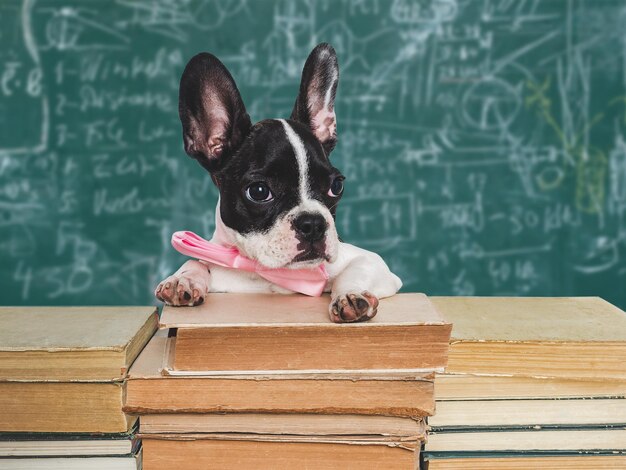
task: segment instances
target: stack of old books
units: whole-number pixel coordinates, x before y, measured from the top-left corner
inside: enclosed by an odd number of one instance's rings
[[[0,468],[10,470],[43,469],[68,470],[78,469],[135,470],[140,467],[138,443],[134,436],[136,419],[128,417],[122,412],[125,378],[129,367],[158,327],[156,307],[30,307],[2,307],[0,311]]]
[[[432,430],[423,455],[430,470],[479,468],[484,469],[538,468],[547,469],[626,468],[626,313],[600,298],[435,298],[431,300],[447,319],[454,322],[447,373],[436,377],[437,415],[429,419]]]
[[[425,295],[405,294],[382,300],[376,317],[371,322],[336,325],[328,320],[328,297],[283,296],[248,294],[211,294],[202,306],[190,308],[164,308],[161,320],[162,331],[153,338],[130,370],[125,411],[140,415],[140,435],[143,440],[143,469],[253,468],[258,469],[300,468],[348,469],[374,468],[404,469],[417,467],[420,447],[426,436],[425,418],[434,412],[433,380],[435,372],[441,372],[447,361],[451,325],[441,317]]]

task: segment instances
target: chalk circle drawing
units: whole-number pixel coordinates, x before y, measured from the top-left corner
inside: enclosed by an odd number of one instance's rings
[[[555,189],[559,187],[563,181],[565,177],[565,173],[564,169],[556,165],[551,165],[543,168],[539,171],[535,178],[536,181],[539,187],[542,191],[546,191]]]
[[[469,87],[464,93],[461,104],[461,111],[464,121],[471,126],[483,130],[506,130],[515,119],[521,107],[521,90],[498,78],[493,77],[479,81]]]

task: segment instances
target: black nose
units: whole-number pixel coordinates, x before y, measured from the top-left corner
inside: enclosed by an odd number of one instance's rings
[[[293,223],[296,232],[305,240],[311,242],[319,241],[324,237],[327,226],[326,221],[322,215],[305,213],[296,217]]]

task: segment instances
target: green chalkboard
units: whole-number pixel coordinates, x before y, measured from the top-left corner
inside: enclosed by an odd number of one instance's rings
[[[317,42],[330,41],[338,52],[341,72],[337,104],[339,143],[331,158],[347,177],[346,194],[338,210],[337,228],[344,240],[379,252],[405,282],[405,290],[457,295],[599,295],[626,308],[626,100],[626,7],[623,0],[324,0],[314,1],[192,0],[188,2],[111,0],[4,0],[0,5],[0,304],[142,304],[154,302],[152,288],[184,260],[168,245],[172,231],[187,229],[211,236],[217,192],[206,173],[183,152],[177,110],[178,79],[189,57],[206,50],[218,55],[234,75],[253,120],[288,116],[296,94],[302,65],[309,51]]]

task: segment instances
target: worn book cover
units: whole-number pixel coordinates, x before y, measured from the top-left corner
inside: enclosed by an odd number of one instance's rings
[[[400,294],[381,300],[376,317],[366,323],[334,324],[328,318],[329,296],[309,297],[298,295],[254,294],[211,294],[202,306],[187,308],[165,307],[161,319],[161,327],[177,329],[176,350],[172,369],[183,371],[285,371],[294,370],[314,372],[333,371],[391,371],[424,373],[443,370],[447,362],[451,324],[443,318],[424,294]]]
[[[530,297],[432,297],[432,301],[439,311],[454,324],[452,334],[447,372],[487,375],[603,380],[626,380],[626,313],[599,297],[534,298]]]
[[[158,321],[156,307],[0,307],[0,381],[100,381],[123,380],[129,367],[157,328]]]
[[[208,374],[183,374],[171,375],[164,373],[168,368],[168,344],[173,339],[164,332],[153,337],[130,370],[124,409],[128,413],[143,415],[157,413],[205,413],[212,412],[357,414],[412,417],[422,417],[434,414],[433,374],[412,374],[392,372],[360,373],[335,372],[329,373],[312,373],[293,371],[289,374],[263,373],[239,374],[228,373]]]

